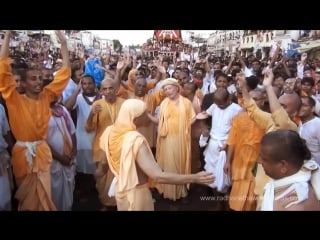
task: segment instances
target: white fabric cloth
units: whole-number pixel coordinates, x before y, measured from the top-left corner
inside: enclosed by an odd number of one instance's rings
[[[5,149],[9,146],[8,145],[6,141],[3,136],[7,135],[7,134],[10,130],[9,124],[6,115],[4,107],[0,103],[0,149]]]
[[[314,112],[319,118],[320,116],[320,103],[318,99],[315,95],[311,95],[311,96],[315,101],[316,103]]]
[[[311,178],[311,171],[305,171],[299,170],[296,174],[277,180],[272,179],[266,184],[265,188],[265,192],[263,198],[261,210],[264,211],[273,211],[274,207],[274,201],[282,198],[292,191],[296,192],[298,200],[292,202],[288,204],[285,208],[287,208],[295,204],[302,202],[308,198],[309,187],[308,186],[308,182]],[[286,187],[284,186],[289,186],[283,193],[276,197],[273,195],[276,189]]]
[[[65,166],[56,160],[54,158],[50,169],[51,173],[51,183],[52,199],[55,205],[59,211],[71,211],[73,203],[73,193],[75,185],[75,165],[69,166]],[[63,137],[63,130],[66,135],[68,140],[72,145],[72,140],[70,135],[67,129],[66,123],[63,117],[59,117],[51,116],[49,123],[49,128],[48,132],[47,141],[48,145],[56,152],[63,155],[64,142]],[[67,113],[68,118],[71,125],[71,134],[75,134],[75,127],[71,118],[71,117],[66,108],[63,107],[63,111]]]
[[[27,162],[28,162],[30,168],[34,167],[33,166],[33,159],[36,155],[36,151],[37,145],[41,143],[42,141],[43,140],[31,142],[27,142],[19,141],[19,140],[15,143],[19,146],[26,148],[26,152],[25,153]]]
[[[88,133],[85,128],[85,125],[88,117],[91,110],[91,106],[85,100],[82,94],[78,94],[76,102],[74,108],[78,109],[77,110],[77,124],[76,128],[77,148],[77,172],[88,174],[94,174],[96,167],[92,160],[92,146],[94,137],[96,133],[95,131]],[[91,102],[95,97],[88,97]]]
[[[11,159],[9,154],[7,150],[5,149],[9,146],[8,145],[4,137],[6,135],[7,135],[10,130],[4,107],[0,104],[0,211],[10,211],[11,209],[11,192],[13,188],[13,178],[11,168]]]
[[[302,122],[299,126],[299,133],[300,137],[306,140],[306,144],[311,153],[312,157],[312,159],[316,161],[319,165],[320,163],[320,130],[319,132],[320,126],[320,118],[316,117],[311,120],[302,124]]]
[[[201,134],[200,137],[199,141],[199,145],[200,147],[204,147],[207,146],[209,138],[210,137],[206,137]]]
[[[207,73],[206,72],[206,76],[203,79],[203,84],[201,90],[203,94],[204,95],[205,95],[212,92],[210,89],[212,83],[215,87],[214,81],[213,74],[211,75]]]
[[[226,160],[226,151],[220,151],[220,148],[225,145],[230,131],[233,118],[239,113],[242,112],[242,108],[237,104],[232,103],[228,107],[224,109],[220,109],[216,104],[212,104],[206,111],[212,118],[212,127],[210,131],[210,139],[208,144],[204,152],[205,160],[204,158],[205,164],[204,169],[209,172],[213,173],[215,175],[215,179],[214,183],[208,185],[213,188],[217,188],[217,191],[224,193],[231,184],[230,179],[228,175],[224,173],[223,168],[225,164]]]
[[[226,162],[226,152],[224,151],[220,151],[218,147],[222,147],[226,140],[227,139],[221,140],[219,140],[213,137],[211,137],[209,141],[208,146],[205,151],[205,164],[204,169],[209,172],[213,173],[215,177],[215,181],[212,184],[208,185],[212,188],[216,188],[218,192],[225,193],[228,189],[229,186],[231,186],[231,182],[230,177],[226,174],[224,173],[223,169]]]
[[[303,168],[304,168],[308,170],[312,171],[311,180],[311,184],[316,195],[318,200],[320,200],[320,167],[318,163],[316,161],[312,160],[309,160],[304,163]]]
[[[62,93],[62,99],[64,105],[66,102],[71,96],[77,88],[77,84],[70,78],[68,83],[63,92]]]
[[[115,195],[115,188],[117,181],[118,181],[116,177],[114,177],[111,183],[109,188],[108,195],[110,197],[114,197]]]
[[[4,148],[0,152],[0,211],[10,211],[11,209],[11,190],[12,190],[10,181],[12,178],[12,174],[10,170],[11,167],[10,162],[10,157],[8,153]]]
[[[212,104],[206,111],[211,117],[212,115],[212,127],[210,131],[210,136],[214,136],[218,139],[226,139],[230,131],[233,118],[238,114],[244,110],[237,104],[233,103],[232,103],[225,109],[220,109],[216,104]]]

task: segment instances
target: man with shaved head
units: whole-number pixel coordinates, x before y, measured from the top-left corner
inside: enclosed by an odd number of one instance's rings
[[[139,99],[143,101],[147,104],[147,109],[149,114],[153,116],[155,112],[156,107],[160,105],[160,103],[164,100],[165,96],[165,95],[162,89],[159,90],[149,94],[147,94],[147,83],[146,79],[142,77],[138,77],[135,82],[134,93],[130,93],[129,96],[130,99],[135,98],[135,99]],[[156,142],[156,134],[154,122],[149,119],[148,120],[148,121],[137,129],[140,133],[144,135],[148,142],[152,150],[155,152]]]
[[[118,115],[121,106],[124,101],[124,99],[117,97],[116,93],[118,86],[117,82],[111,78],[107,77],[101,83],[100,93],[105,97],[92,103],[91,110],[87,119],[85,127],[88,133],[94,132],[95,134],[92,144],[92,159],[95,164],[97,169],[96,180],[96,185],[99,195],[100,200],[103,206],[102,210],[106,210],[109,206],[116,206],[115,198],[111,198],[106,194],[108,191],[113,178],[113,175],[108,166],[106,161],[104,161],[105,155],[103,151],[100,147],[100,138],[102,134],[106,128],[114,123]]]
[[[232,210],[239,211],[254,211],[256,208],[256,197],[254,192],[255,182],[255,178],[252,172],[253,169],[259,154],[260,144],[262,138],[265,133],[265,130],[261,128],[249,117],[248,112],[243,112],[234,117],[227,142],[228,147],[227,154],[227,160],[223,170],[231,177],[232,182],[232,186],[229,199],[229,205]],[[262,91],[258,90],[252,90],[249,94],[259,108],[263,108],[265,99]]]
[[[203,117],[207,116],[212,116],[212,126],[210,130],[204,129],[200,137],[200,141],[199,143],[201,147],[207,146],[204,152],[205,159],[204,157],[205,164],[204,168],[205,170],[214,174],[216,178],[215,182],[209,185],[210,187],[214,189],[214,194],[218,197],[220,194],[220,199],[224,199],[223,197],[228,191],[231,184],[230,180],[229,175],[225,173],[223,169],[226,162],[226,155],[227,141],[232,122],[235,116],[241,112],[242,112],[242,108],[238,104],[232,103],[230,99],[230,95],[227,89],[223,88],[218,88],[214,95],[214,103],[204,112],[200,113]],[[226,209],[225,202],[219,202],[223,204],[220,210]]]
[[[299,122],[299,118],[296,118],[301,105],[301,99],[296,93],[286,94],[283,95],[278,99],[275,93],[271,84],[273,79],[273,74],[271,70],[266,72],[266,75],[263,83],[265,86],[267,92],[271,114],[267,113],[260,109],[252,99],[249,94],[247,90],[246,82],[244,74],[239,73],[237,77],[238,82],[238,86],[241,90],[243,97],[244,103],[244,107],[248,112],[250,117],[262,128],[266,130],[266,132],[273,131],[279,129],[286,129],[297,130],[297,125]]]
[[[297,131],[300,120],[297,115],[301,106],[301,99],[295,92],[284,94],[278,100],[272,86],[273,76],[272,70],[268,70],[265,74],[265,77],[263,83],[266,89],[269,101],[270,108],[271,114],[266,112],[262,111],[253,100],[246,89],[246,85],[245,78],[243,74],[239,73],[237,77],[239,87],[242,91],[244,102],[244,106],[250,117],[255,123],[267,132],[274,131],[280,129],[285,129]],[[269,180],[262,167],[260,163],[257,166],[255,193],[258,195],[257,204],[257,209],[260,209],[264,186]]]

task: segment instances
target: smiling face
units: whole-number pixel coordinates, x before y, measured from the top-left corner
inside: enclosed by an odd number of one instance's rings
[[[169,84],[169,85],[164,86],[163,90],[166,96],[171,99],[174,100],[172,99],[176,99],[176,98],[179,94],[179,88],[178,86]]]
[[[21,82],[22,84],[22,86],[26,93],[32,95],[38,95],[42,91],[43,81],[41,72],[39,70],[35,70],[33,69],[28,71],[27,70],[26,79],[26,80]]]

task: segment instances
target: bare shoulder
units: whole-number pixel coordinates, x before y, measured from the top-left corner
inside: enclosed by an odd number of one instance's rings
[[[314,191],[310,184],[309,185],[308,198],[301,202],[297,203],[298,199],[298,196],[296,191],[294,190],[283,196],[275,202],[276,206],[276,209],[282,211],[320,211],[320,201],[317,199]]]

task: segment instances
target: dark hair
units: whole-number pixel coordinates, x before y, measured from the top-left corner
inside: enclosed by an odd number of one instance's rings
[[[215,76],[215,78],[216,80],[221,77],[224,77],[225,79],[229,79],[228,78],[227,74],[226,74],[222,72],[221,73],[217,73]]]
[[[90,78],[95,86],[96,84],[96,83],[93,76],[88,74],[85,75],[81,77],[84,78]]]
[[[313,108],[316,104],[316,102],[312,97],[308,96],[302,96],[301,99],[307,99],[308,100],[308,104],[312,106]]]
[[[264,135],[261,141],[261,145],[268,145],[272,146],[271,157],[276,163],[282,160],[286,160],[289,163],[297,167],[297,168],[301,168],[305,160],[311,159],[311,154],[309,149],[307,148],[305,140],[301,138],[297,132],[292,130],[279,130],[272,132],[270,132]]]
[[[241,69],[233,69],[231,73],[231,74],[232,77],[236,77],[237,73],[240,73],[241,71]]]
[[[213,75],[214,77],[215,78],[220,75],[223,74],[223,71],[218,69],[219,70],[215,70]]]
[[[308,83],[313,87],[315,84],[315,82],[313,78],[311,77],[304,77],[301,81],[302,86],[304,83]]]
[[[247,77],[246,78],[247,86],[252,90],[254,90],[257,86],[260,80],[257,76],[252,76],[254,75]]]
[[[203,100],[201,104],[201,109],[202,111],[206,111],[214,102],[214,93],[209,93],[204,95]],[[211,128],[212,121],[212,117],[210,116],[206,119],[205,120],[205,124],[209,127]]]
[[[274,79],[276,79],[280,77],[283,78],[284,81],[288,78],[290,77],[285,73],[281,71],[274,74]]]
[[[214,93],[208,93],[204,95],[203,100],[201,104],[201,110],[204,111],[208,109],[214,102]]]
[[[187,68],[181,68],[180,71],[186,73],[189,77],[190,75],[190,70]]]
[[[13,61],[13,63],[11,63],[11,66],[14,70],[14,68],[23,69],[27,69],[28,67],[28,65],[24,59],[20,58],[14,58]]]
[[[12,70],[12,74],[15,75],[17,75],[21,77],[21,81],[25,81],[27,77],[27,70],[24,68],[13,68]]]

